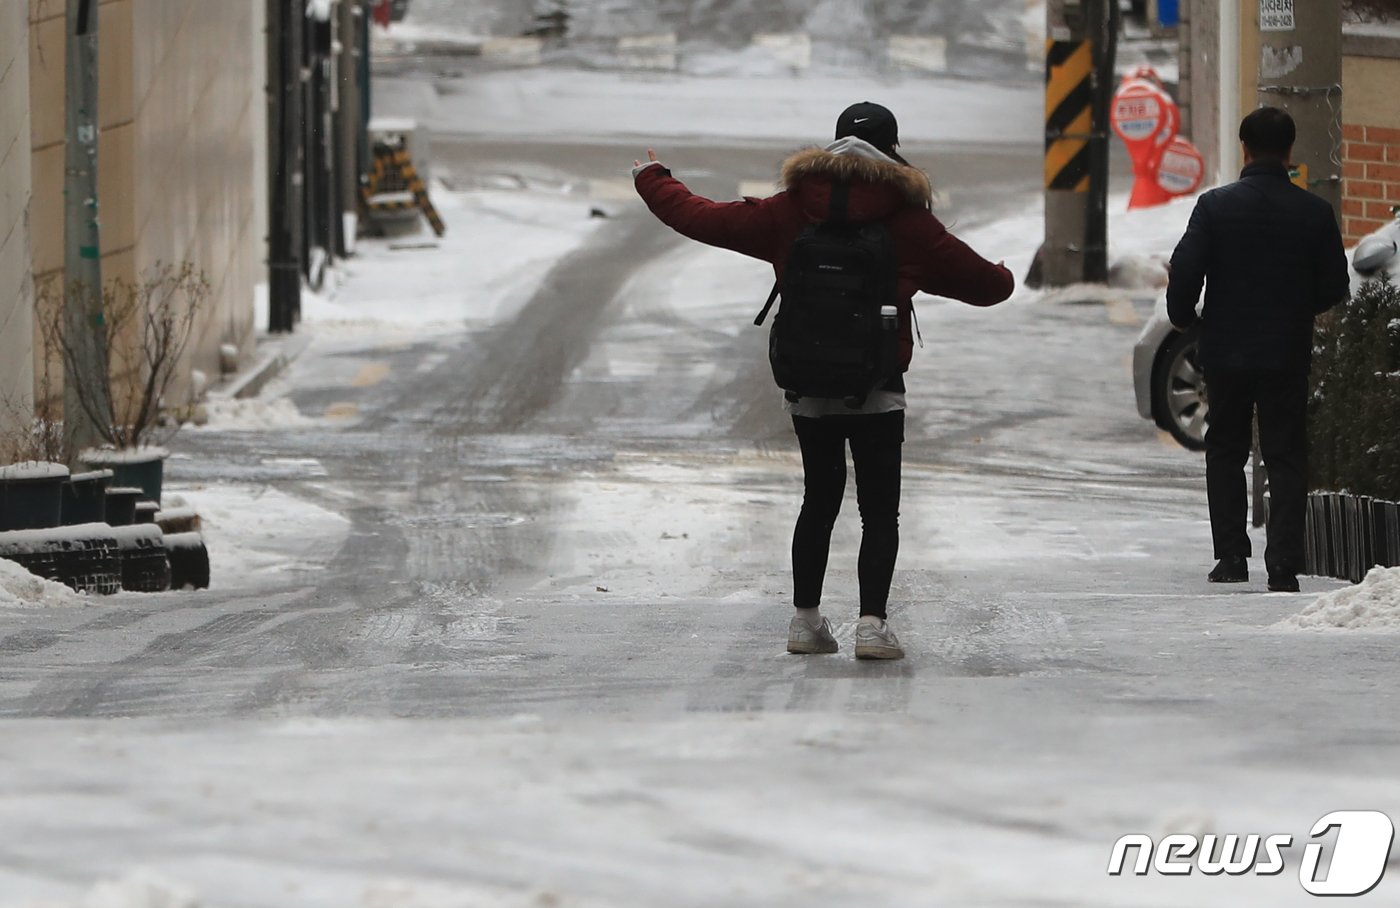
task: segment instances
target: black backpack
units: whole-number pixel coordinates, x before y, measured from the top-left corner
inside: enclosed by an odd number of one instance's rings
[[[788,400],[812,397],[844,399],[849,408],[860,408],[870,393],[898,374],[898,336],[897,313],[897,266],[893,238],[882,223],[857,224],[847,221],[848,184],[838,181],[833,188],[830,220],[806,227],[790,247],[783,280],[775,285],[754,325],[761,325],[779,294],[783,300],[770,328],[769,357],[775,382],[786,391]]]

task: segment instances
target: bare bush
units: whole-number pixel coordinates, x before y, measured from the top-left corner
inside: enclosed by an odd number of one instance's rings
[[[32,401],[20,402],[9,396],[0,399],[0,422],[7,426],[7,431],[0,436],[0,464],[34,461],[69,463],[71,453],[63,432],[63,426],[56,400],[61,391],[54,377],[55,359],[46,355],[40,362]]]
[[[100,323],[90,327],[97,333],[98,348],[106,365],[97,379],[83,379],[88,370],[78,368],[82,348],[67,334],[68,302],[85,305],[90,298],[87,288],[56,279],[39,284],[37,310],[47,359],[56,354],[77,401],[103,441],[118,449],[134,448],[162,440],[179,427],[162,419],[162,406],[192,334],[196,319],[211,290],[204,273],[188,262],[178,266],[157,265],[134,280],[117,277],[106,282],[102,290]],[[45,395],[52,408],[54,396]]]

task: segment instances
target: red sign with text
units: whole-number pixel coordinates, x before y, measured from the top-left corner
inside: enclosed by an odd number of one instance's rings
[[[1155,72],[1145,66],[1125,77],[1113,99],[1110,120],[1112,129],[1123,140],[1132,160],[1135,178],[1128,207],[1132,209],[1162,204],[1176,196],[1193,192],[1200,186],[1204,173],[1204,163],[1199,151],[1186,139],[1178,135],[1180,124],[1180,109],[1162,86]]]

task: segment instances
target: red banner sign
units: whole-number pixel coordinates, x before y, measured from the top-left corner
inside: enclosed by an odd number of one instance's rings
[[[1180,120],[1179,108],[1162,86],[1155,72],[1145,66],[1125,77],[1113,99],[1110,121],[1112,129],[1123,140],[1132,160],[1135,178],[1128,208],[1147,207],[1164,203],[1175,196],[1194,192],[1203,180],[1204,164],[1201,155],[1189,141],[1179,136]]]

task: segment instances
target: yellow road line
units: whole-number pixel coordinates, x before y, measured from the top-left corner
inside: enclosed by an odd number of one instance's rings
[[[351,381],[351,387],[362,388],[371,387],[380,383],[390,374],[391,368],[389,364],[384,362],[373,362],[363,366]]]

